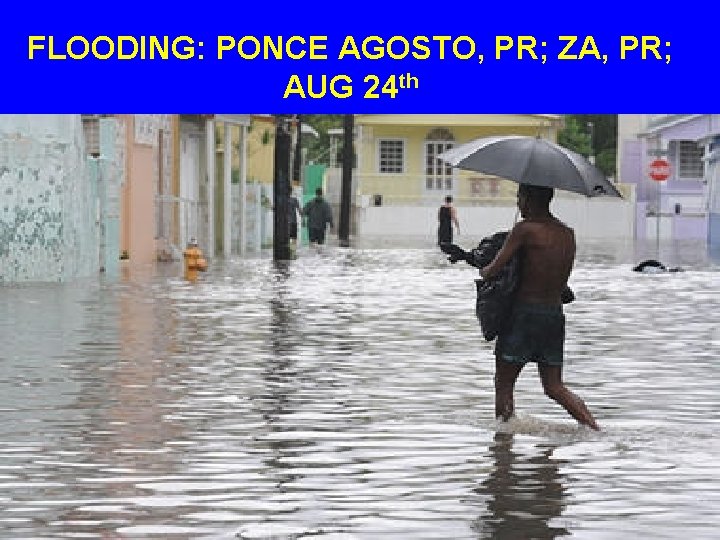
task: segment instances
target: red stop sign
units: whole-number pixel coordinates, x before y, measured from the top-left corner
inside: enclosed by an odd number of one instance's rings
[[[670,166],[669,162],[663,159],[657,159],[650,163],[649,174],[650,178],[656,181],[663,181],[667,180],[670,175]]]

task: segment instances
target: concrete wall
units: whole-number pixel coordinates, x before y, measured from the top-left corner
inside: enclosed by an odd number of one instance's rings
[[[89,162],[97,167],[98,179],[98,191],[100,206],[100,264],[106,275],[110,277],[115,277],[119,276],[120,260],[120,237],[121,187],[125,174],[125,125],[116,118],[104,118],[99,121],[100,137],[100,146],[101,158]]]
[[[672,215],[673,229],[673,239],[683,240],[692,239],[706,239],[708,235],[708,215],[693,216],[681,215]]]
[[[0,123],[0,282],[47,281],[62,281],[95,274],[99,270],[98,213],[97,183],[90,177],[85,157],[81,119],[79,115],[1,115]]]
[[[634,200],[623,200],[599,198],[592,199],[568,197],[555,199],[551,204],[551,208],[555,215],[574,228],[578,239],[630,239],[634,237],[635,229],[635,207]],[[409,237],[416,236],[436,241],[438,207],[404,206],[372,206],[357,209],[359,237],[385,237],[394,236]],[[509,230],[515,222],[517,211],[515,207],[508,206],[478,207],[458,207],[461,235],[455,239],[464,246],[476,243],[483,237],[502,230]]]
[[[244,248],[246,252],[257,252],[264,246],[272,243],[272,228],[273,212],[266,206],[262,205],[263,195],[269,193],[269,186],[264,187],[258,183],[249,183],[246,187],[245,207],[246,211],[246,236]],[[232,227],[232,254],[240,253],[241,249],[239,232],[240,232],[241,209],[240,205],[241,199],[240,185],[232,184],[232,193],[233,218]]]
[[[709,252],[720,262],[720,213],[709,213],[708,234]]]

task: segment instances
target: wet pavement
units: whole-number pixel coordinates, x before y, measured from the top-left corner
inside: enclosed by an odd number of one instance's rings
[[[664,262],[687,269],[679,274],[641,275],[630,270],[648,251],[631,246],[580,246],[580,259],[570,281],[578,300],[566,307],[568,326],[566,381],[590,406],[604,432],[584,430],[544,395],[533,366],[521,373],[516,392],[517,420],[500,427],[493,418],[493,344],[482,340],[473,310],[475,269],[449,264],[432,246],[403,249],[327,248],[321,253],[303,250],[299,259],[280,266],[265,257],[216,262],[197,284],[183,282],[179,265],[163,265],[159,272],[126,276],[118,283],[93,280],[69,284],[7,286],[0,289],[0,529],[1,538],[491,539],[548,538],[716,538],[720,520],[720,394],[716,388],[720,370],[720,267],[707,260],[698,246],[668,251]]]

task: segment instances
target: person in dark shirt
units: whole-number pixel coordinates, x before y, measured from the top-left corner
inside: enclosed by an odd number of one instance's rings
[[[439,208],[438,215],[438,245],[440,245],[453,242],[453,234],[452,225],[455,224],[458,235],[460,231],[456,208],[452,204],[453,200],[452,196],[445,196],[445,203]]]
[[[325,236],[328,223],[330,228],[334,229],[332,210],[330,206],[323,197],[323,192],[321,188],[317,188],[315,198],[308,202],[304,207],[301,214],[307,218],[309,240],[311,244],[321,245],[325,243]]]

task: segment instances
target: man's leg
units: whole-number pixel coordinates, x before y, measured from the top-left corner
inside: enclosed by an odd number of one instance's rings
[[[503,421],[507,421],[514,416],[514,400],[513,396],[515,383],[524,365],[508,363],[496,355],[495,392],[495,414],[496,418],[502,418]]]
[[[596,430],[600,429],[595,420],[583,401],[576,395],[567,389],[562,381],[562,367],[538,363],[538,369],[542,382],[545,394],[563,407],[574,418],[580,423],[588,426]]]

